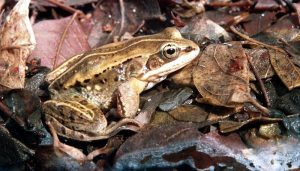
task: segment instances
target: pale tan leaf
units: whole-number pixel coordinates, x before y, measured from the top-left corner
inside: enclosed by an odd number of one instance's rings
[[[258,48],[250,49],[246,49],[245,51],[251,58],[253,64],[258,74],[261,79],[265,79],[271,77],[275,74],[275,72],[270,62],[270,58],[268,50],[264,48],[262,48],[256,47]],[[256,80],[255,76],[254,76],[253,72],[251,72],[250,79],[251,81]]]
[[[200,57],[198,64],[194,69],[193,76],[194,83],[196,87],[202,96],[201,102],[219,106],[229,107],[234,108],[238,108],[242,106],[246,101],[251,103],[260,110],[265,113],[269,113],[268,109],[260,105],[256,100],[252,98],[250,94],[249,81],[249,76],[250,72],[249,70],[247,57],[244,50],[239,42],[232,42],[229,44],[213,44],[208,46],[204,51]]]
[[[203,97],[203,101],[210,104],[221,106],[232,107],[236,107],[236,105],[249,101],[249,69],[246,56],[242,47],[240,43],[234,43],[230,45],[216,44],[209,45],[201,55],[197,66],[194,70],[193,77],[195,85],[198,90]]]
[[[276,73],[280,78],[285,85],[289,90],[293,90],[292,89],[300,86],[300,69],[294,65],[292,61],[289,58],[287,54],[273,50],[269,50],[270,58],[271,63]]]
[[[28,7],[29,7],[30,0],[22,0],[17,3],[8,16],[0,32],[0,59],[0,80],[1,90],[7,89],[22,88],[24,87],[25,75],[25,63],[27,58],[31,53],[35,46],[36,42],[28,15],[29,11]]]

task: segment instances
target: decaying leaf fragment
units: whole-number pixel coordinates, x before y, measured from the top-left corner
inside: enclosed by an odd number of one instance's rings
[[[262,106],[255,100],[250,96],[249,79],[249,70],[247,58],[243,49],[240,43],[236,42],[232,42],[229,44],[213,44],[208,46],[202,54],[199,59],[198,64],[195,68],[193,74],[193,79],[196,87],[202,96],[201,102],[208,103],[213,105],[229,107],[234,108],[242,106],[246,102],[250,102],[262,111],[268,114],[268,110]]]
[[[247,63],[247,59],[241,45],[237,43],[231,45],[213,44],[207,47],[199,59],[197,67],[195,67],[193,75],[194,82],[196,87],[200,93],[203,97],[202,101],[204,101],[210,104],[229,107],[234,107],[238,104],[248,101],[248,95],[250,91],[249,86],[249,69]]]
[[[228,120],[219,121],[220,131],[223,133],[227,133],[235,131],[248,124],[257,122],[262,123],[274,123],[282,121],[282,119],[278,118],[260,117],[254,117],[252,118],[242,122],[240,122]]]
[[[0,90],[19,88],[23,88],[25,80],[25,62],[27,58],[31,53],[35,46],[36,42],[28,15],[29,11],[28,7],[29,7],[30,0],[20,0],[12,10],[1,29],[0,34],[1,39],[0,40]]]
[[[293,90],[292,89],[300,86],[300,68],[296,67],[293,63],[289,58],[288,55],[278,51],[272,50],[270,48],[269,52],[270,56],[270,60],[273,67],[276,73],[280,78],[285,85],[289,90]]]
[[[269,53],[267,49],[259,47],[257,47],[253,49],[245,49],[246,53],[251,57],[251,60],[258,74],[261,79],[265,79],[273,76],[275,73],[274,69],[273,69],[271,64],[270,61]],[[250,76],[250,81],[252,81],[257,80],[252,72]]]

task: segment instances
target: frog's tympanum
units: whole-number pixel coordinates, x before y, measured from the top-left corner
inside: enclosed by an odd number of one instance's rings
[[[152,35],[137,37],[126,41],[108,44],[71,58],[47,75],[46,80],[50,83],[49,88],[51,95],[51,100],[45,102],[43,108],[46,119],[50,121],[59,134],[64,137],[84,141],[89,141],[107,138],[116,133],[120,127],[130,123],[139,123],[133,119],[139,108],[139,93],[152,87],[157,83],[165,79],[167,75],[183,67],[192,61],[199,54],[199,47],[193,42],[182,37],[179,31],[174,28],[167,28],[163,32]],[[113,107],[117,107],[117,112],[121,119],[117,122],[113,122],[108,125],[106,118],[102,112],[106,112]]]

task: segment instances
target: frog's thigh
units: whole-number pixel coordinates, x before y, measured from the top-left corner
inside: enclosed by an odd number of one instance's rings
[[[102,113],[102,111],[95,106],[85,101],[62,100],[49,100],[44,103],[43,108],[46,120],[53,122],[58,122],[62,124],[62,127],[66,128],[67,127],[78,132],[81,132],[85,134],[95,134],[101,131],[106,128],[107,124],[106,118]],[[68,136],[68,134],[73,134],[73,132],[64,132],[64,130],[55,129],[59,132]]]
[[[119,86],[116,92],[117,102],[117,109],[118,115],[120,115],[122,117],[126,117],[131,118],[135,116],[139,108],[139,92],[133,87],[128,83],[130,82],[125,82]]]

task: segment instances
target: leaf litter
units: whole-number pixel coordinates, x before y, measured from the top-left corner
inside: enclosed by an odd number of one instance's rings
[[[284,1],[258,1],[254,3],[250,1],[217,2],[211,1],[125,1],[121,0],[96,2],[92,0],[88,1],[49,0],[45,1],[36,0],[31,2],[30,17],[37,42],[37,46],[30,57],[29,62],[40,57],[42,66],[46,66],[52,69],[71,57],[87,51],[92,47],[122,40],[135,36],[155,33],[168,26],[182,27],[183,36],[190,38],[199,44],[202,52],[195,61],[182,70],[175,73],[168,79],[142,95],[143,103],[136,119],[145,125],[136,135],[127,130],[137,130],[130,127],[107,140],[85,143],[62,139],[61,144],[52,129],[52,135],[55,139],[54,146],[42,146],[36,151],[35,160],[29,155],[30,162],[41,168],[47,169],[51,168],[92,170],[112,168],[120,170],[131,169],[167,168],[182,169],[233,168],[237,170],[253,170],[271,168],[275,170],[286,169],[296,169],[299,165],[299,154],[291,149],[298,148],[299,130],[299,118],[297,114],[299,103],[298,97],[299,75],[298,28],[294,21],[299,21],[299,5],[295,3],[284,5]],[[6,99],[0,103],[0,108],[3,112],[1,119],[10,119],[27,128],[32,128],[19,116],[29,116],[28,108],[22,108],[22,103],[29,104],[20,91],[13,91],[23,97],[14,102]],[[1,53],[8,52],[16,58],[21,70],[25,73],[25,62],[34,47],[34,42],[22,44],[22,48],[12,43],[3,46],[1,38]],[[1,83],[4,87],[12,89],[24,87],[25,74],[19,74],[19,81],[6,72]],[[46,70],[38,69],[26,75],[29,81],[33,81],[37,75],[39,84],[31,87],[32,91],[38,93],[43,86],[41,79],[45,78]],[[156,107],[163,104],[168,109],[165,113]],[[9,63],[1,55],[3,66],[10,67]],[[51,137],[46,137],[42,141],[51,144]],[[3,8],[0,0],[0,9],[7,9],[5,1]],[[8,13],[1,10],[0,14],[6,17]],[[13,87],[8,87],[7,82],[14,82]],[[268,96],[274,90],[278,96]],[[12,130],[12,137],[20,137]],[[26,54],[19,50],[27,47]],[[271,80],[274,87],[266,86]],[[12,37],[18,34],[7,31]],[[25,19],[28,25],[29,18],[27,13]],[[290,155],[285,155],[283,151],[288,151]],[[108,119],[116,120],[107,114]],[[259,88],[253,89],[254,85],[259,85]],[[34,39],[30,35],[27,41]],[[15,24],[20,23],[13,18]],[[22,144],[27,143],[21,138]],[[183,89],[189,91],[180,93]],[[39,117],[36,122],[41,123]],[[164,96],[168,94],[167,101]],[[43,102],[45,97],[40,97]],[[8,26],[3,25],[2,29]]]

